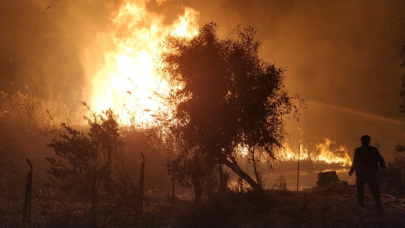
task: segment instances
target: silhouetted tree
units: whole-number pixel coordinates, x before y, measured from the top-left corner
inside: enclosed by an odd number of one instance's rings
[[[401,67],[405,68],[405,13],[404,15],[405,7],[405,1],[393,1],[388,3],[388,8],[389,16],[386,20],[384,24],[383,34],[386,39],[388,46],[391,47],[395,54],[395,56],[400,62]],[[405,117],[405,73],[401,78],[402,83],[399,92],[399,97],[401,98],[401,102],[399,106],[399,110],[401,114]],[[401,143],[396,146],[395,149],[396,152],[405,152],[405,143]]]
[[[385,39],[388,45],[392,50],[395,54],[395,57],[401,62],[400,65],[405,68],[405,13],[404,15],[405,7],[405,1],[391,1],[387,2],[387,6],[388,17],[384,20],[382,24],[383,28],[382,32]],[[405,75],[402,75],[401,79],[402,83],[399,93],[400,98],[403,98],[399,108],[401,113],[405,115]]]
[[[405,114],[405,73],[401,78],[402,83],[401,88],[399,92],[399,94],[402,99],[402,103],[400,105],[400,111],[404,116]],[[400,55],[402,59],[401,67],[405,68],[405,36],[403,39],[404,44],[400,50]],[[405,21],[405,18],[404,19]]]
[[[383,20],[383,29],[382,31],[386,42],[395,54],[393,57],[400,61],[400,66],[405,68],[405,1],[389,1],[387,4],[388,17]],[[387,161],[385,170],[379,174],[380,176],[382,191],[393,195],[397,197],[402,197],[405,193],[405,160],[404,156],[405,150],[405,143],[403,142],[395,146],[394,160]],[[401,78],[402,83],[399,92],[399,96],[401,100],[399,107],[400,112],[405,118],[405,73]]]
[[[256,148],[263,149],[268,159],[274,158],[273,151],[276,147],[281,147],[285,134],[283,126],[285,116],[293,111],[295,118],[299,109],[292,103],[293,97],[289,96],[283,84],[284,76],[284,70],[266,62],[259,58],[258,53],[260,42],[254,40],[255,30],[251,27],[243,29],[238,26],[226,39],[219,39],[217,35],[217,26],[214,22],[200,28],[198,35],[190,39],[174,36],[168,36],[162,44],[163,52],[160,56],[160,72],[171,87],[169,100],[178,106],[173,115],[167,123],[173,135],[184,142],[183,150],[202,154],[208,162],[226,165],[258,191],[262,191],[262,187],[244,171],[240,167],[237,162],[238,146],[247,147],[250,154]]]
[[[122,150],[124,144],[121,140],[118,130],[120,129],[112,110],[108,110],[99,115],[93,114],[90,118],[86,118],[90,128],[87,136],[83,133],[74,129],[63,123],[62,127],[67,132],[60,134],[61,139],[54,139],[48,146],[54,149],[56,155],[62,159],[58,160],[48,157],[46,158],[52,166],[48,171],[48,173],[62,180],[61,190],[72,191],[81,196],[91,196],[92,208],[92,224],[97,225],[96,216],[97,192],[102,185],[105,192],[112,190],[113,181],[111,177],[113,166],[113,155]]]

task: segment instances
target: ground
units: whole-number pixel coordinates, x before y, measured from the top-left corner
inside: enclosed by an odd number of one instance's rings
[[[339,184],[313,188],[300,191],[274,190],[267,190],[262,194],[258,194],[253,191],[243,193],[225,192],[210,198],[203,197],[200,204],[196,205],[193,201],[177,198],[173,201],[172,197],[163,192],[160,196],[154,195],[147,195],[141,215],[137,213],[138,209],[133,202],[128,201],[128,207],[124,207],[114,204],[99,204],[98,209],[98,223],[100,227],[163,227],[167,228],[182,227],[235,227],[239,228],[268,227],[358,227],[405,227],[405,207],[401,207],[399,202],[402,198],[396,199],[387,195],[383,195],[384,215],[377,216],[370,193],[366,187],[365,207],[358,207],[356,200],[356,190],[354,186]],[[66,199],[57,200],[53,199],[42,199],[34,197],[31,216],[31,227],[87,227],[90,220],[90,204],[81,202],[70,201]],[[20,224],[23,201],[15,201],[11,200],[0,202],[0,227],[28,227]]]
[[[354,186],[330,186],[328,187],[320,187],[297,192],[291,191],[279,191],[273,190],[264,192],[266,197],[262,198],[255,196],[240,196],[232,197],[228,200],[220,200],[213,206],[208,207],[200,206],[197,210],[190,205],[176,201],[177,206],[172,204],[162,205],[158,208],[151,206],[145,212],[143,219],[145,226],[158,227],[194,227],[198,226],[205,227],[405,227],[405,210],[400,208],[396,202],[390,202],[393,198],[383,198],[385,214],[377,216],[370,194],[366,192],[366,196],[365,207],[358,207],[356,201],[356,191]],[[230,206],[229,202],[233,202],[234,206]]]
[[[289,192],[291,194],[279,195],[274,206],[262,212],[257,213],[255,217],[253,212],[249,220],[237,227],[331,227],[404,227],[405,223],[405,211],[400,210],[391,203],[384,204],[385,214],[377,217],[371,197],[367,197],[366,203],[366,207],[357,207],[355,187],[346,186],[348,187],[334,188],[313,189],[300,192]]]

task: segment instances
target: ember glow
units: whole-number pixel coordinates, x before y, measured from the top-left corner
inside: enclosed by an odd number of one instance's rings
[[[169,25],[163,25],[164,15],[148,12],[145,8],[145,2],[142,0],[136,0],[132,1],[125,1],[111,20],[111,27],[109,32],[105,34],[98,34],[95,47],[92,49],[103,49],[104,62],[99,69],[93,70],[94,76],[89,76],[92,87],[90,92],[92,110],[98,113],[109,108],[121,116],[121,122],[125,124],[135,124],[139,126],[144,126],[153,121],[153,115],[156,110],[163,107],[156,94],[164,92],[167,85],[156,76],[154,59],[157,55],[159,50],[158,44],[169,34],[178,36],[191,37],[197,34],[198,30],[197,22],[199,13],[193,9],[185,7],[185,13],[181,15]]]
[[[352,162],[350,156],[348,155],[347,148],[343,146],[333,150],[330,149],[331,144],[336,144],[329,139],[325,139],[323,143],[319,143],[315,145],[314,149],[307,149],[302,145],[300,150],[298,144],[296,148],[292,147],[287,143],[284,144],[282,149],[279,150],[276,154],[277,159],[281,161],[293,161],[304,160],[308,160],[312,161],[316,163],[339,164],[343,166],[350,166]]]

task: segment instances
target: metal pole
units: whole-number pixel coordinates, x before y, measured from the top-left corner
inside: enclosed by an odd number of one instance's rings
[[[299,175],[300,161],[301,144],[300,142],[299,147],[298,160],[297,175],[297,192],[299,188]]]

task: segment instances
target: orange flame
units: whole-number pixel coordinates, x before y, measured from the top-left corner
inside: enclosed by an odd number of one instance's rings
[[[111,21],[110,32],[97,35],[94,47],[88,49],[85,59],[86,64],[87,70],[92,88],[85,91],[85,95],[91,98],[91,108],[97,113],[109,108],[120,115],[122,124],[136,124],[140,125],[153,122],[154,112],[163,105],[156,96],[156,92],[164,91],[167,85],[160,80],[154,69],[154,59],[159,51],[158,45],[168,34],[187,37],[191,37],[197,34],[198,30],[197,20],[200,13],[192,9],[185,7],[185,13],[168,25],[163,25],[164,15],[148,12],[145,8],[145,2],[141,0],[124,1]],[[93,59],[101,55],[105,58],[98,65]]]
[[[339,164],[343,166],[350,166],[352,162],[350,157],[348,154],[346,147],[342,146],[335,150],[330,150],[330,145],[336,143],[329,139],[325,139],[324,143],[320,143],[315,145],[316,150],[308,150],[302,146],[301,150],[291,148],[289,144],[286,143],[282,146],[285,147],[281,149],[276,153],[278,160],[283,161],[298,161],[298,159],[303,160],[310,160],[314,162],[318,162],[330,164]]]
[[[185,13],[168,25],[163,24],[164,15],[148,12],[145,8],[145,0],[126,0],[111,19],[111,26],[108,32],[97,34],[94,46],[87,49],[84,58],[84,62],[91,87],[84,90],[85,97],[91,97],[91,106],[95,112],[99,113],[103,110],[110,108],[116,113],[120,114],[121,122],[125,124],[134,124],[141,125],[151,123],[156,110],[163,106],[156,94],[164,92],[168,85],[160,80],[154,69],[155,63],[153,58],[159,54],[158,44],[169,34],[187,37],[191,37],[197,34],[199,13],[193,9],[185,7]],[[316,162],[337,163],[344,165],[351,165],[351,160],[347,153],[347,149],[342,146],[333,152],[328,148],[333,142],[327,138],[324,143],[317,144],[315,153],[301,147],[300,160],[309,159]],[[277,154],[280,161],[298,161],[298,150],[291,149],[289,145],[285,144],[283,149],[279,150]],[[239,146],[240,154],[247,154],[246,148]],[[96,61],[101,55],[103,60]]]

